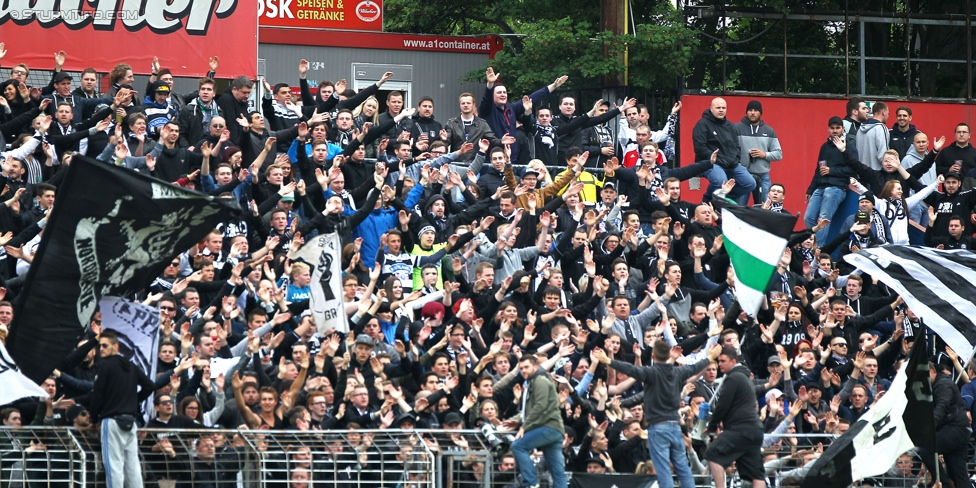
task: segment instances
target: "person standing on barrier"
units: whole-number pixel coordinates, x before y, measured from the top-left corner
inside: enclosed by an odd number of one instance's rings
[[[710,431],[717,432],[720,423],[722,426],[720,435],[707,447],[706,455],[715,486],[725,486],[726,468],[735,463],[738,473],[743,481],[751,481],[752,488],[766,488],[765,477],[761,454],[761,447],[763,440],[763,425],[758,416],[756,395],[746,367],[738,363],[738,353],[735,349],[726,347],[718,357],[718,365],[725,378],[713,401],[712,416],[709,426]]]
[[[543,369],[539,367],[538,360],[534,355],[526,354],[520,359],[519,368],[524,381],[524,392],[522,399],[521,426],[511,447],[521,477],[523,487],[534,488],[539,487],[535,466],[531,458],[532,451],[536,449],[542,450],[551,475],[553,488],[567,488],[567,481],[564,470],[565,464],[562,449],[564,437],[564,424],[560,413],[559,400],[554,382]],[[513,430],[520,423],[517,418],[503,422],[503,426]]]
[[[116,332],[110,329],[102,331],[98,338],[101,360],[98,365],[89,407],[90,418],[99,420],[103,460],[105,466],[107,487],[112,488],[139,488],[143,486],[142,471],[138,454],[138,444],[135,420],[140,414],[140,403],[153,393],[154,384],[140,369],[119,354],[119,338]]]
[[[935,436],[937,452],[933,452],[927,449],[919,448],[919,455],[929,472],[933,474],[937,468],[943,481],[951,480],[956,488],[969,488],[973,486],[969,479],[966,464],[970,434],[969,430],[970,422],[967,416],[965,404],[952,377],[953,367],[949,361],[929,362],[929,375],[932,385],[932,396],[934,400],[934,414]],[[939,461],[940,456],[944,462],[945,469]]]
[[[670,475],[669,462],[673,464],[675,472],[682,487],[694,487],[695,483],[687,457],[678,414],[681,391],[688,378],[704,370],[711,362],[716,360],[722,351],[721,346],[715,345],[708,351],[708,357],[696,363],[682,366],[667,363],[670,357],[671,349],[665,341],[657,339],[652,346],[653,364],[645,367],[637,367],[628,363],[610,359],[603,350],[595,350],[597,360],[630,377],[636,379],[644,384],[644,413],[648,423],[648,444],[651,459],[659,474],[657,481],[659,488],[673,488],[674,482]]]

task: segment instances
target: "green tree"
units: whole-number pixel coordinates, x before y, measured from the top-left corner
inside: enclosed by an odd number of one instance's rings
[[[515,0],[457,2],[448,0],[417,2],[406,0],[388,0],[385,4],[385,26],[388,31],[455,35],[502,34],[506,41],[505,49],[486,65],[503,74],[503,80],[511,93],[528,93],[564,74],[570,75],[570,88],[588,88],[604,86],[604,80],[629,72],[630,87],[673,87],[676,77],[689,73],[696,40],[694,33],[685,27],[681,16],[668,1],[652,0],[634,2],[636,35],[617,35],[600,29],[600,3],[581,0],[549,0],[533,1],[530,9],[523,2]],[[484,67],[465,76],[464,80],[484,80]],[[628,52],[629,70],[625,64],[624,52]]]

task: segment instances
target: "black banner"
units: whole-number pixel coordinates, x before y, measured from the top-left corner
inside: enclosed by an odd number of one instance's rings
[[[217,199],[121,168],[79,156],[73,158],[45,228],[43,237],[16,305],[15,320],[7,340],[8,349],[25,375],[37,382],[42,381],[76,346],[80,336],[90,322],[101,297],[108,295],[129,296],[148,286],[174,257],[190,248],[223,221],[241,211],[234,199]]]
[[[619,474],[599,474],[573,473],[572,478],[568,484],[570,488],[649,488],[654,485],[657,479],[655,475]]]
[[[907,380],[906,391],[907,404],[903,417],[908,434],[916,446],[936,452],[934,416],[934,405],[927,353],[927,337],[925,333],[920,333],[912,347],[906,369]]]
[[[853,441],[868,423],[864,420],[858,420],[842,435],[831,443],[830,447],[815,461],[801,483],[801,488],[847,487],[853,482],[852,475],[851,460],[856,456],[856,450]]]

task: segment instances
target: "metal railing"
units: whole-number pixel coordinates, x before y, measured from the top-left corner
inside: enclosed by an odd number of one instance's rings
[[[419,488],[489,487],[493,462],[489,447],[478,430],[398,430],[284,431],[140,429],[138,446],[144,481],[149,486],[171,487],[203,485],[257,487],[290,486],[308,486],[326,482],[382,486],[408,486]],[[26,427],[0,430],[0,486],[60,486],[81,487],[104,486],[105,478],[101,441],[97,431],[49,427]]]
[[[145,485],[162,487],[216,485],[248,487],[309,486],[326,483],[425,488],[489,488],[498,474],[490,446],[479,430],[398,430],[284,431],[139,429],[139,452]],[[0,430],[0,486],[89,487],[105,486],[105,469],[102,460],[100,439],[96,431],[49,427],[26,427]],[[791,462],[772,471],[771,480],[802,465],[802,455],[823,441],[825,450],[833,436],[820,434],[784,434],[777,445],[764,449],[766,459],[791,457]],[[876,476],[879,481],[914,481],[926,476],[919,456],[914,456],[904,471]],[[713,486],[708,471],[695,473],[696,486]],[[543,485],[551,485],[547,470],[540,463],[539,478]]]

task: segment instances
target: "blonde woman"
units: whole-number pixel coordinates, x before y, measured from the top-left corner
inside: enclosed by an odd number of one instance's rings
[[[353,110],[354,122],[357,128],[362,129],[364,123],[369,122],[373,123],[375,126],[379,124],[378,118],[379,106],[377,98],[374,96],[370,96],[357,107]]]
[[[366,122],[370,123],[375,126],[379,125],[379,104],[376,96],[370,96],[353,110],[354,124],[357,129],[361,130]],[[364,147],[367,158],[375,158],[380,139],[376,139]]]

